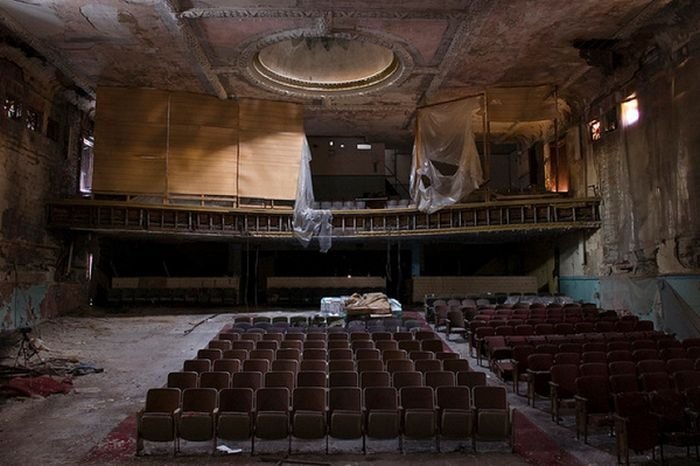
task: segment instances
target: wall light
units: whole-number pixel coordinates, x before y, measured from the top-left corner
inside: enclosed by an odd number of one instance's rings
[[[593,141],[597,141],[601,139],[601,124],[600,120],[595,119],[591,121],[588,123],[590,138]]]
[[[639,119],[640,114],[639,113],[638,101],[634,95],[632,95],[626,100],[621,103],[621,118],[623,127],[627,127],[637,122]]]

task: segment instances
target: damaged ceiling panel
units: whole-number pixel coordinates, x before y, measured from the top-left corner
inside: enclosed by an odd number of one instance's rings
[[[567,93],[567,88],[593,70],[574,45],[576,41],[594,39],[626,39],[670,1],[612,0],[607,2],[555,0],[532,2],[504,0],[382,1],[282,0],[278,1],[170,0],[5,0],[0,3],[0,23],[38,51],[91,96],[98,85],[142,87],[205,93],[222,98],[257,98],[305,103],[307,134],[362,135],[404,147],[411,144],[414,112],[420,106],[488,91],[492,131],[515,139],[523,127],[552,118],[558,109],[560,117],[578,95]],[[285,41],[296,44],[301,40],[319,41],[323,45],[355,42],[392,51],[397,69],[379,81],[326,90],[309,90],[292,83],[271,83],[253,69],[261,50]],[[555,107],[553,89],[564,98]]]

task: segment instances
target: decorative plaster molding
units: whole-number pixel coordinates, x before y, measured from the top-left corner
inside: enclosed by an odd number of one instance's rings
[[[457,60],[469,54],[472,44],[473,38],[478,37],[484,24],[486,19],[491,15],[495,2],[487,0],[473,0],[454,34],[450,45],[439,65],[439,71],[432,80],[425,93],[429,95],[437,90],[445,79],[448,73],[452,71]]]
[[[353,41],[360,41],[374,44],[387,48],[393,52],[397,61],[397,68],[392,74],[376,84],[356,89],[346,90],[317,91],[287,86],[271,80],[258,72],[254,63],[258,52],[266,47],[286,40],[310,37],[320,37],[318,28],[302,28],[283,31],[277,33],[254,37],[243,43],[239,48],[237,64],[232,67],[219,67],[213,68],[218,72],[227,72],[240,73],[240,76],[253,85],[278,94],[306,98],[313,98],[329,96],[336,97],[365,95],[400,84],[410,76],[414,67],[414,59],[412,55],[399,39],[380,32],[372,32],[356,30],[352,31],[329,31],[323,35]]]
[[[327,10],[307,10],[299,8],[241,8],[220,7],[216,8],[191,8],[178,13],[181,18],[191,19],[212,18],[236,18],[240,19],[249,18],[310,18],[323,17],[327,15]],[[333,9],[333,16],[340,18],[361,18],[394,19],[461,19],[465,18],[465,12],[460,10],[401,10],[389,8],[385,9],[368,9],[364,10],[354,9]]]
[[[179,35],[189,53],[187,58],[192,65],[194,69],[198,71],[201,77],[202,84],[206,87],[205,92],[212,92],[222,99],[227,99],[229,94],[222,84],[217,75],[212,69],[212,66],[201,45],[188,23],[180,18],[177,12],[177,0],[166,0],[165,2],[157,4],[156,8],[164,22],[169,28]]]

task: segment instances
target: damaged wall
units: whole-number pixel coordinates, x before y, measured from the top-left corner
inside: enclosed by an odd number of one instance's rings
[[[646,79],[636,79],[621,95],[635,93],[639,101],[640,117],[636,124],[604,133],[599,141],[592,142],[592,151],[598,167],[603,204],[602,211],[603,261],[613,272],[630,272],[636,275],[647,275],[697,272],[700,268],[700,217],[697,213],[696,203],[700,193],[700,159],[698,152],[700,145],[700,108],[696,105],[700,97],[700,82],[696,79],[700,72],[700,49],[672,68],[657,72]],[[696,47],[700,46],[700,40],[695,39]]]
[[[71,246],[70,240],[52,236],[46,229],[46,203],[49,199],[76,194],[81,131],[89,124],[84,113],[67,100],[77,96],[61,85],[54,69],[24,50],[0,42],[0,102],[2,106],[0,117],[0,161],[2,168],[0,176],[0,331],[33,324],[40,319],[50,317],[77,306],[84,302],[85,253],[80,241]]]
[[[613,74],[587,83],[595,93],[588,101],[587,115],[581,125],[581,160],[572,165],[572,185],[587,188],[589,194],[601,195],[602,228],[595,234],[562,247],[562,292],[588,294],[606,308],[630,311],[646,319],[653,320],[658,328],[675,333],[681,338],[700,335],[700,218],[697,207],[700,189],[700,87],[697,77],[700,73],[700,14],[691,2],[678,2],[688,8],[676,14],[659,17],[657,25],[639,33],[634,41],[620,49],[624,65]],[[633,96],[639,100],[639,121],[623,127],[620,103]],[[599,120],[602,129],[599,140],[592,140],[588,121]]]

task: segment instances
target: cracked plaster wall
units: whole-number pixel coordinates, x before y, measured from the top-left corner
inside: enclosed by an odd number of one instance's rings
[[[85,254],[80,241],[76,241],[70,272],[67,266],[68,240],[53,236],[47,229],[46,202],[51,199],[76,193],[77,187],[79,137],[82,127],[88,124],[84,114],[66,100],[66,90],[58,82],[55,71],[36,58],[30,58],[17,49],[2,45],[0,51],[0,103],[5,104],[5,99],[10,97],[22,105],[24,111],[22,119],[11,119],[4,109],[0,117],[0,263],[0,331],[28,325],[78,306],[84,299],[85,286],[81,282],[85,272]],[[27,128],[26,109],[30,107],[40,113],[40,132]],[[52,139],[46,135],[49,119],[56,125],[57,131]]]
[[[640,119],[636,124],[604,134],[600,141],[592,143],[592,153],[596,163],[602,197],[602,266],[614,273],[621,272],[645,276],[700,272],[700,216],[697,209],[697,200],[700,195],[700,110],[697,103],[700,98],[700,84],[695,77],[700,74],[700,52],[672,69],[658,73],[647,81],[638,81],[632,86],[638,97],[640,109]]]
[[[590,110],[588,120],[599,117],[605,128],[608,110],[619,108],[618,103],[634,92],[639,102],[640,118],[636,124],[602,133],[600,141],[590,141],[585,123],[580,127],[584,133],[580,166],[571,166],[574,185],[587,186],[590,194],[600,194],[602,226],[595,234],[576,240],[560,242],[562,271],[561,290],[577,298],[598,302],[602,307],[627,310],[656,323],[657,327],[684,337],[700,335],[700,216],[697,205],[700,194],[700,96],[700,36],[697,32],[698,18],[694,18],[694,29],[683,23],[684,29],[667,28],[656,31],[657,41],[643,43],[647,48],[628,69],[607,78],[609,84]]]

